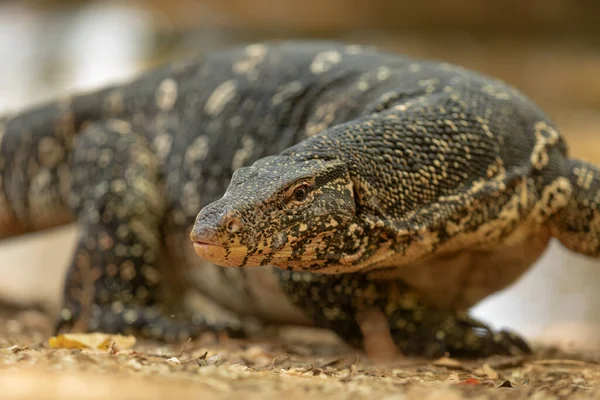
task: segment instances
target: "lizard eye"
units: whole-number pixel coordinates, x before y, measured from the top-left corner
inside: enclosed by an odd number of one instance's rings
[[[301,203],[305,201],[308,197],[309,192],[309,188],[307,184],[300,184],[293,189],[289,198],[289,202],[298,203],[296,204]]]

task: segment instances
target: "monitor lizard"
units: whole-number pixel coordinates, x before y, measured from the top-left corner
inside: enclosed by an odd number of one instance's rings
[[[449,64],[422,61],[364,46],[324,41],[286,41],[255,44],[172,62],[124,83],[40,105],[0,119],[0,239],[76,222],[79,230],[75,251],[65,281],[63,307],[58,316],[57,330],[121,332],[166,340],[194,337],[207,330],[225,330],[231,335],[245,334],[239,320],[217,322],[200,313],[171,315],[170,300],[177,302],[182,286],[192,281],[195,288],[229,309],[276,323],[311,324],[331,329],[356,347],[364,342],[355,314],[373,305],[386,313],[393,339],[403,353],[433,357],[445,354],[474,356],[529,352],[526,342],[508,331],[495,332],[467,315],[469,305],[514,281],[541,253],[551,235],[577,251],[594,254],[596,226],[585,221],[596,215],[594,196],[599,177],[595,166],[567,159],[565,144],[547,117],[515,90],[498,81]],[[221,268],[214,264],[233,266],[262,266],[255,268]]]

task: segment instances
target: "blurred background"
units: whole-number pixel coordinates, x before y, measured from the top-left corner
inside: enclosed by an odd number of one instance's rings
[[[14,111],[74,90],[85,90],[126,79],[147,68],[185,53],[210,51],[233,45],[266,39],[295,38],[328,38],[373,45],[418,57],[444,60],[496,76],[518,87],[534,100],[552,117],[569,141],[573,155],[600,163],[600,2],[589,0],[433,0],[426,2],[403,0],[226,0],[187,1],[181,0],[121,1],[6,1],[0,1],[0,114]],[[473,310],[474,314],[496,327],[509,327],[531,338],[578,348],[599,348],[600,339],[600,262],[567,253],[554,242],[533,269],[512,287],[486,300]],[[0,297],[52,307],[57,305],[63,277],[73,246],[75,231],[72,226],[45,234],[0,243]]]

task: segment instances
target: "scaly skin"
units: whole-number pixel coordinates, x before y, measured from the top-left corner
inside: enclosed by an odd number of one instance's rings
[[[221,265],[238,267],[270,264],[289,269],[335,273],[362,272],[411,264],[432,256],[443,256],[466,250],[494,249],[514,240],[548,235],[547,221],[568,204],[572,190],[564,144],[549,120],[519,93],[499,83],[463,70],[424,65],[422,71],[431,69],[438,74],[419,90],[402,86],[390,92],[403,99],[388,104],[385,109],[330,128],[280,153],[260,160],[251,166],[237,170],[223,198],[200,211],[192,236],[198,251],[207,259]]]
[[[467,306],[516,278],[542,251],[548,238],[540,234],[530,241],[526,252],[513,251],[514,258],[497,279],[470,281],[470,288],[449,307],[435,297],[442,289],[456,292],[458,265],[481,264],[487,253],[468,252],[466,261],[448,256],[433,263],[448,269],[433,280],[378,267],[379,274],[350,273],[331,275],[284,271],[268,266],[252,269],[224,269],[198,259],[188,238],[199,210],[223,196],[234,171],[271,155],[284,155],[262,161],[268,182],[243,169],[235,175],[233,191],[204,211],[199,221],[214,237],[262,246],[266,256],[255,255],[245,263],[278,265],[291,245],[302,250],[294,254],[294,268],[338,272],[359,271],[364,260],[385,259],[392,252],[405,258],[384,267],[410,262],[403,249],[416,253],[410,259],[418,260],[419,247],[439,247],[427,229],[450,224],[448,209],[427,207],[406,213],[403,226],[393,219],[403,212],[381,190],[381,186],[393,188],[394,180],[376,172],[380,166],[395,165],[376,155],[378,146],[352,134],[346,142],[344,132],[380,132],[377,123],[384,123],[393,142],[406,127],[427,131],[436,124],[401,124],[395,117],[418,117],[419,104],[448,107],[448,135],[455,128],[466,132],[449,110],[453,104],[435,104],[445,87],[461,88],[470,82],[488,82],[490,96],[518,95],[500,84],[455,67],[421,62],[367,48],[327,42],[265,43],[185,60],[148,72],[132,82],[37,107],[0,120],[0,237],[10,237],[75,221],[81,230],[65,284],[64,303],[57,326],[60,330],[126,332],[167,340],[195,336],[206,330],[227,330],[233,334],[243,334],[239,322],[217,323],[202,315],[179,311],[182,290],[199,290],[231,310],[273,322],[312,324],[331,329],[358,347],[363,339],[355,315],[366,307],[379,306],[388,318],[392,334],[403,353],[436,356],[444,353],[474,356],[528,351],[526,344],[508,333],[492,334],[489,329],[464,315]],[[453,204],[469,203],[456,230],[479,235],[477,227],[488,226],[493,235],[510,228],[515,213],[495,209],[521,193],[527,206],[519,215],[537,216],[563,206],[548,207],[537,200],[546,198],[553,205],[559,197],[535,191],[552,187],[566,190],[571,181],[554,179],[566,176],[562,142],[551,136],[547,145],[529,136],[514,141],[515,149],[499,150],[505,165],[494,167],[487,146],[495,146],[492,138],[475,149],[470,136],[459,138],[491,176],[467,169],[470,164],[460,146],[447,153],[459,166],[445,172],[466,190]],[[427,173],[429,159],[422,159],[402,180],[415,183],[402,206],[429,205],[443,193],[457,194],[449,188],[431,191],[418,175]],[[308,193],[312,211],[299,195],[295,206],[282,210],[280,188],[307,171],[314,185]],[[497,192],[502,168],[508,173],[535,156],[540,176],[524,171],[528,181],[500,192],[491,203],[489,192]],[[503,124],[523,129],[517,119],[501,105],[491,112],[507,119],[480,129],[493,131]],[[410,160],[418,158],[426,143],[415,142],[399,150]],[[466,114],[486,119],[492,105],[481,103]],[[345,158],[352,156],[375,173],[356,173]],[[389,247],[383,239],[400,231],[406,229],[405,239]],[[266,232],[278,233],[259,243],[247,240],[260,238],[261,219]],[[433,270],[426,260],[410,264],[417,272]],[[446,94],[455,102],[470,101],[463,92]],[[328,224],[340,226],[330,233],[339,242],[324,240]],[[262,196],[241,194],[251,186],[261,188]],[[477,207],[489,207],[489,217],[471,213]],[[541,136],[553,131],[549,122],[539,128]],[[516,244],[531,231],[517,229]],[[346,144],[361,145],[360,151],[345,152]],[[423,288],[419,283],[444,282],[443,286]],[[524,115],[533,106],[520,99]],[[284,159],[289,161],[280,175],[276,172]],[[318,159],[300,160],[313,151]],[[330,259],[345,261],[340,270]],[[371,136],[387,145],[388,137]],[[327,212],[327,218],[307,218]],[[445,241],[460,249],[460,241]],[[563,232],[562,224],[556,223],[556,232]],[[328,213],[335,208],[335,223]]]
[[[417,67],[392,69],[386,79],[386,99],[368,114],[329,128],[280,153],[236,171],[224,196],[200,211],[191,238],[200,257],[222,266],[239,267],[274,265],[286,270],[318,272],[325,274],[364,274],[374,280],[403,279],[426,300],[448,309],[462,311],[488,295],[513,282],[539,258],[552,235],[578,253],[599,256],[600,171],[596,166],[567,157],[566,145],[551,121],[528,98],[501,82],[446,64],[422,63]],[[449,304],[443,304],[436,292],[449,292]],[[440,279],[447,288],[432,283],[431,279]],[[399,323],[391,316],[390,327]]]

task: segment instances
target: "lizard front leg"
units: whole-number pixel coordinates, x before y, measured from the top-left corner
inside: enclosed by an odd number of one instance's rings
[[[56,330],[97,331],[112,333],[131,333],[142,336],[170,341],[196,336],[204,331],[224,330],[233,335],[241,335],[240,324],[233,320],[230,324],[216,324],[199,315],[171,318],[159,295],[162,283],[157,264],[162,242],[160,227],[167,205],[161,189],[159,165],[145,138],[133,131],[130,125],[122,121],[115,120],[90,126],[81,135],[72,156],[71,196],[70,203],[76,213],[80,230],[74,256],[66,278],[64,293],[64,305],[60,314]]]
[[[439,309],[426,303],[419,294],[400,281],[375,281],[363,274],[328,275],[276,270],[281,286],[291,300],[307,314],[317,326],[330,329],[355,347],[364,347],[364,337],[356,316],[362,311],[377,308],[386,316],[392,339],[402,354],[429,357],[439,357],[447,353],[456,357],[483,357],[495,354],[521,354],[530,352],[528,345],[520,338],[506,331],[494,332],[483,324],[471,318],[464,312],[456,312]]]

